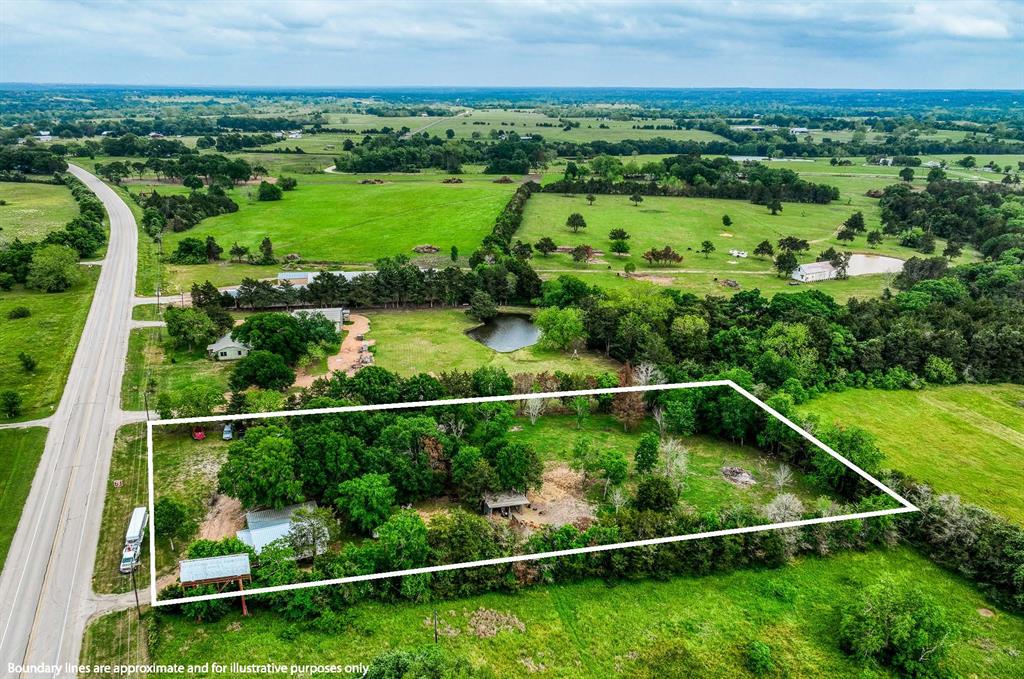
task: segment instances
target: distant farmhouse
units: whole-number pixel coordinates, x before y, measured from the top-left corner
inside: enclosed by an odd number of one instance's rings
[[[233,339],[230,332],[223,336],[214,343],[207,346],[207,351],[209,355],[219,361],[224,361],[237,360],[248,355],[250,351],[250,347],[246,344]]]
[[[298,318],[304,315],[310,316],[317,315],[322,316],[333,323],[336,331],[341,332],[344,323],[348,320],[349,314],[349,310],[341,308],[321,308],[319,309],[301,309],[293,311],[291,315]]]
[[[795,280],[802,282],[812,282],[836,279],[838,275],[838,271],[829,261],[820,261],[811,263],[801,264],[792,272],[791,277]]]

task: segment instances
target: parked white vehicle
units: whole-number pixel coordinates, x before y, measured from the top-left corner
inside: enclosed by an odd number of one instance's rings
[[[135,507],[129,522],[125,537],[125,543],[119,568],[120,573],[130,573],[137,568],[141,559],[141,548],[145,535],[148,522],[148,510],[144,507]]]

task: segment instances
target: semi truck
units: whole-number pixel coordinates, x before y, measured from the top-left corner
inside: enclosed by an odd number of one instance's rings
[[[119,569],[120,573],[129,574],[137,568],[141,560],[142,544],[148,523],[148,513],[146,507],[136,507],[131,516],[125,536],[125,542]]]

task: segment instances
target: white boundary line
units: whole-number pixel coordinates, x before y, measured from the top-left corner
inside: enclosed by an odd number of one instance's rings
[[[150,582],[151,605],[155,607],[265,593],[269,593],[463,569],[646,546],[666,544],[722,536],[752,533],[915,512],[919,509],[859,467],[731,380],[715,380],[694,382],[494,396],[298,410],[263,413],[154,420],[147,421],[147,441],[149,482]],[[474,561],[360,575],[306,582],[166,600],[157,600],[156,557],[154,515],[153,426],[180,424],[204,423],[366,411],[409,409],[448,405],[527,400],[537,398],[553,399],[584,395],[605,395],[618,393],[660,391],[727,385],[820,449],[824,451],[899,503],[897,508],[703,532],[611,544],[584,547]]]

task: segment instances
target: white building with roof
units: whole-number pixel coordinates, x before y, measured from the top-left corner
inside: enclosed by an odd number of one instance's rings
[[[820,261],[811,263],[801,264],[791,274],[792,279],[802,282],[812,282],[836,279],[838,273],[837,269],[828,261]]]
[[[237,360],[248,355],[250,351],[249,345],[233,339],[230,332],[229,332],[212,344],[207,346],[207,352],[213,358],[219,361],[224,361]]]
[[[300,309],[292,311],[291,315],[297,318],[304,316],[322,316],[333,323],[336,331],[341,332],[344,324],[348,320],[349,314],[349,310],[342,308],[319,308],[317,309]]]
[[[316,509],[316,502],[307,502],[286,507],[278,510],[271,509],[246,512],[246,529],[240,530],[236,533],[239,540],[251,547],[258,555],[265,546],[276,540],[286,537],[291,530],[293,514],[300,509]]]

